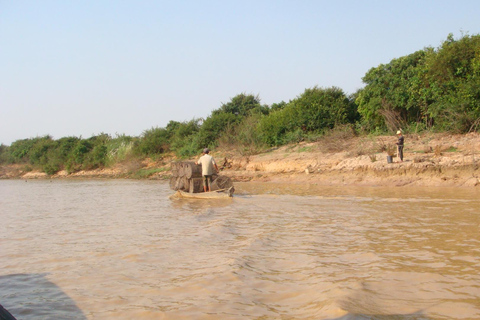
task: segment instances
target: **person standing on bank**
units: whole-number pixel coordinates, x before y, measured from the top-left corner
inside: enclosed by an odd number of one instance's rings
[[[203,155],[194,163],[197,165],[201,165],[202,167],[202,174],[203,180],[204,192],[211,191],[211,189],[212,177],[214,173],[214,169],[215,169],[217,173],[219,170],[217,165],[214,159],[211,155],[209,155],[210,150],[206,147],[203,151]]]
[[[398,130],[397,132],[398,140],[396,144],[397,144],[397,154],[400,160],[400,162],[403,162],[403,157],[404,141],[404,137],[402,134],[401,130]]]

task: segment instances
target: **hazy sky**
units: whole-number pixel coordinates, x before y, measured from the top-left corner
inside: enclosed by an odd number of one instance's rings
[[[307,88],[337,86],[349,94],[363,86],[361,79],[370,68],[429,46],[438,47],[452,32],[457,39],[463,32],[472,35],[480,33],[480,1],[476,0],[381,0],[377,1],[361,0],[290,0],[149,1],[109,0],[48,1],[0,0],[0,143],[9,145],[16,140],[51,134],[55,139],[68,136],[87,137],[101,133],[138,136],[151,127],[165,127],[170,120],[183,121],[205,117],[238,94],[243,93],[258,95],[264,105],[294,99]]]

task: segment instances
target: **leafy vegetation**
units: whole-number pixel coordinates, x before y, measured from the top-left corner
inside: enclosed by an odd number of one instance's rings
[[[302,141],[308,134],[319,133],[335,127],[334,126],[356,121],[356,110],[355,106],[341,89],[335,87],[329,88],[315,88],[306,89],[304,93],[287,104],[282,108],[261,119],[259,123],[258,129],[264,143],[270,146]]]
[[[462,133],[480,130],[480,35],[463,35],[457,40],[450,34],[438,48],[428,47],[370,69],[362,79],[366,86],[349,96],[338,87],[323,88],[317,87],[308,88],[301,94],[289,102],[283,101],[263,106],[259,97],[249,94],[241,93],[219,107],[204,119],[194,119],[184,122],[170,121],[165,128],[156,127],[146,130],[138,137],[119,135],[112,137],[103,133],[86,139],[79,137],[66,137],[55,140],[50,136],[38,137],[14,141],[10,146],[0,145],[0,164],[21,164],[30,169],[39,169],[51,175],[61,170],[72,172],[106,167],[126,161],[138,163],[143,158],[158,158],[170,153],[184,159],[198,154],[204,147],[215,148],[219,147],[248,156],[262,151],[269,147],[305,141],[323,140],[329,151],[339,147],[338,141],[358,134],[391,133],[399,129],[409,133],[425,130]],[[141,170],[137,174],[143,178],[155,173],[155,169]]]
[[[480,35],[470,36],[464,35],[457,41],[450,34],[438,49],[427,48],[404,57],[393,59],[390,63],[370,69],[363,79],[366,85],[358,94],[357,102],[362,124],[370,131],[379,130],[394,130],[401,127],[412,127],[451,132],[462,133],[478,129],[480,116]]]

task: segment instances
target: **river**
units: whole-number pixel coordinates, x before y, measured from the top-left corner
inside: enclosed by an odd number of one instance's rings
[[[480,319],[480,193],[478,189],[347,187],[298,186],[261,183],[237,183],[235,198],[226,200],[169,200],[170,190],[167,182],[123,180],[0,180],[0,303],[19,319],[335,319]]]

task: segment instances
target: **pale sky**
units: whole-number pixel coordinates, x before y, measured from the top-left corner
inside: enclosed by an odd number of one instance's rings
[[[17,140],[50,134],[56,139],[71,136],[87,138],[102,133],[138,136],[151,127],[165,127],[170,120],[183,122],[196,118],[205,118],[233,97],[241,93],[258,95],[264,105],[295,99],[307,88],[337,86],[350,95],[363,86],[361,79],[369,69],[429,46],[438,47],[452,32],[457,39],[463,32],[472,35],[480,33],[480,0],[362,0],[276,0],[163,1],[127,0],[71,0],[0,0],[0,143],[8,145]]]

